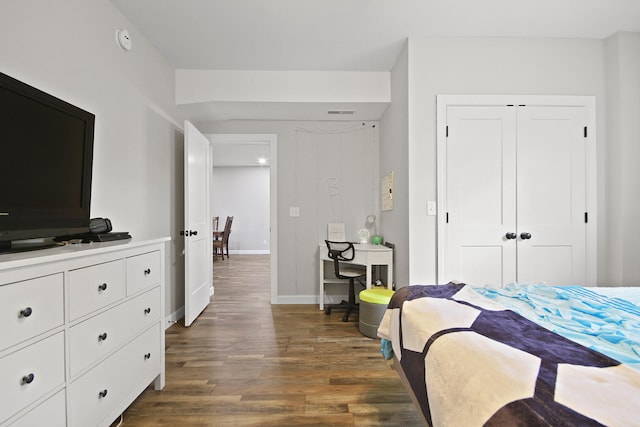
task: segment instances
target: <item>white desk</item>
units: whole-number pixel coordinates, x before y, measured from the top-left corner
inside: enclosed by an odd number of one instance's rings
[[[362,265],[366,267],[366,286],[368,290],[371,286],[372,282],[372,275],[371,270],[373,265],[387,265],[387,288],[392,290],[393,282],[393,250],[383,245],[363,244],[354,244],[355,252],[353,260],[347,263]],[[329,261],[334,262],[328,256],[328,249],[325,243],[319,246],[319,272],[320,294],[320,310],[324,310],[324,287],[325,283],[324,270],[324,262]]]

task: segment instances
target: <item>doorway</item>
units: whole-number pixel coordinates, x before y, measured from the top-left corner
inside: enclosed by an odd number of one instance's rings
[[[277,267],[278,263],[277,242],[277,136],[273,134],[208,134],[207,138],[211,141],[212,163],[214,168],[238,166],[249,167],[268,168],[269,181],[268,186],[268,204],[269,220],[267,225],[267,238],[261,240],[267,242],[270,259],[270,274],[271,304],[277,303]],[[221,210],[216,208],[216,200],[212,200],[212,209],[213,215],[217,215]],[[224,223],[226,216],[220,216],[220,224]],[[239,223],[236,215],[234,219],[234,225]],[[261,253],[258,249],[255,253]]]

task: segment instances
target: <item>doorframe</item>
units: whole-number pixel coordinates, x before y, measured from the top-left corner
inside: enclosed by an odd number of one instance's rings
[[[439,283],[445,269],[446,243],[445,238],[446,232],[445,228],[447,207],[446,192],[446,168],[447,108],[451,106],[497,106],[516,105],[539,106],[576,106],[585,107],[587,112],[586,124],[588,131],[585,139],[586,149],[586,200],[589,219],[586,225],[586,281],[585,286],[597,286],[597,193],[596,134],[596,96],[544,95],[437,95],[436,154],[437,200],[437,258],[436,283]]]
[[[267,142],[270,147],[270,157],[269,161],[270,175],[270,205],[269,209],[270,215],[270,274],[271,304],[277,304],[278,294],[278,236],[277,197],[277,134],[251,134],[229,133],[210,133],[204,135],[210,140],[211,144],[216,143],[243,143],[252,142],[256,143],[263,142]]]

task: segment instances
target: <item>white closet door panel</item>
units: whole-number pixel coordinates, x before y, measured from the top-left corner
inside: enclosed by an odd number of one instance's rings
[[[584,135],[584,128],[586,121],[586,109],[582,107],[518,107],[517,144],[518,277],[519,283],[531,283],[544,282],[555,285],[584,284],[586,277],[586,226],[585,222],[586,202],[586,145]],[[521,233],[531,233],[531,239],[521,239]]]
[[[509,280],[505,277],[505,269],[509,274],[513,274],[515,269],[513,268],[514,258],[509,247],[505,249],[502,245],[493,245],[485,244],[480,246],[466,245],[459,246],[459,278],[454,280],[458,280],[464,283],[481,286],[486,285],[499,285]]]
[[[575,255],[573,245],[551,245],[524,243],[520,242],[518,256],[518,283],[525,284],[530,284],[545,283],[549,285],[577,285],[585,282],[576,282],[574,278],[576,276],[575,267]]]
[[[446,174],[447,186],[446,195],[448,220],[446,229],[447,241],[446,273],[441,277],[441,281],[457,280],[476,285],[494,284],[498,285],[515,280],[516,241],[505,239],[506,232],[516,232],[515,187],[513,177],[515,173],[515,109],[506,107],[473,107],[458,106],[447,108],[447,122],[449,134],[446,146]]]

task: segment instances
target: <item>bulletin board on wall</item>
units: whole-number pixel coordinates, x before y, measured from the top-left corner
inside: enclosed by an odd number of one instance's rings
[[[393,209],[393,201],[394,181],[393,172],[391,172],[382,178],[381,187],[381,205],[382,211],[388,211]]]

